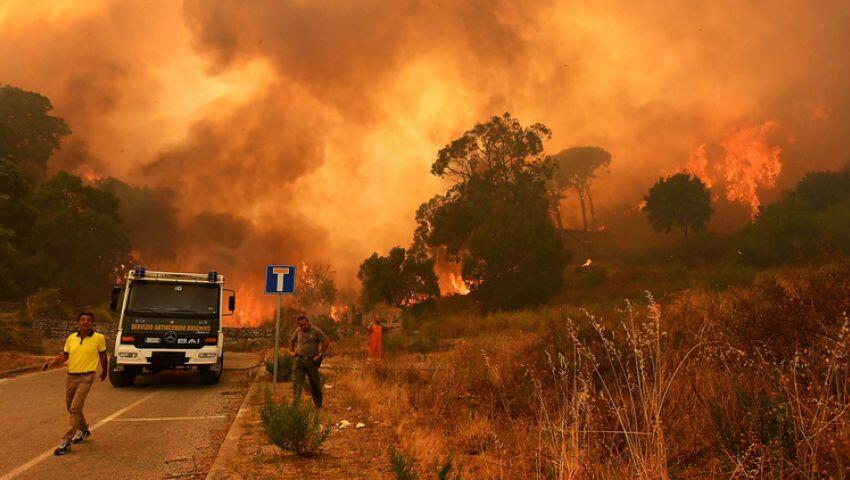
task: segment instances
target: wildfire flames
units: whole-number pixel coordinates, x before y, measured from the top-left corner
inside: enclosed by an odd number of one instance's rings
[[[716,145],[702,144],[691,153],[686,169],[703,180],[710,187],[715,184],[725,189],[725,196],[729,201],[743,203],[750,207],[752,216],[756,215],[761,204],[758,194],[759,187],[773,187],[782,169],[781,157],[782,147],[770,145],[769,138],[777,129],[779,123],[771,120],[759,125],[743,128],[730,135]]]
[[[338,323],[342,322],[345,318],[348,312],[348,306],[330,306],[330,315],[333,320]]]
[[[252,284],[241,285],[235,289],[236,293],[236,310],[233,316],[225,319],[224,323],[229,326],[251,327],[258,326],[265,320],[273,317],[274,311],[277,304],[275,299],[270,296],[263,295],[262,298],[257,298],[256,291],[263,285],[259,283]]]
[[[449,261],[441,251],[437,253],[433,271],[437,274],[441,296],[460,295],[466,295],[470,293],[470,289],[464,280],[461,273],[461,264]]]
[[[589,267],[591,266],[593,262],[591,258],[588,258],[585,263],[580,266],[583,267]]]

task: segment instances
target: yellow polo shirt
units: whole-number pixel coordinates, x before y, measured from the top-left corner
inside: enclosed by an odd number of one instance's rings
[[[63,351],[69,355],[68,360],[68,373],[85,373],[97,371],[99,353],[106,352],[106,341],[105,336],[99,333],[95,332],[90,336],[86,336],[81,339],[78,332],[73,332],[66,340]]]

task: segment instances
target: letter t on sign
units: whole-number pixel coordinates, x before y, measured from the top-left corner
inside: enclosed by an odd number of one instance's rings
[[[283,291],[284,283],[285,276],[290,273],[290,269],[287,267],[275,267],[271,270],[276,277],[276,291]]]

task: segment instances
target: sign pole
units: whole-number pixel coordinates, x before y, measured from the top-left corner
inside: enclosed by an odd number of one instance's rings
[[[279,344],[280,336],[280,321],[281,299],[281,295],[277,295],[278,300],[277,305],[276,314],[275,331],[275,335],[273,367],[273,381],[272,386],[274,392],[276,389],[276,385],[278,377]]]
[[[267,265],[265,277],[265,288],[264,293],[277,295],[278,299],[275,317],[275,334],[273,360],[273,370],[272,389],[275,390],[278,378],[278,370],[280,342],[280,320],[282,301],[281,296],[284,294],[294,294],[295,290],[296,265]]]

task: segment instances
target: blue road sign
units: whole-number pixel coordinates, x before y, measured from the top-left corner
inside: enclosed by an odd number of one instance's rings
[[[295,290],[295,285],[296,267],[292,265],[268,265],[266,271],[265,294],[293,294]]]

